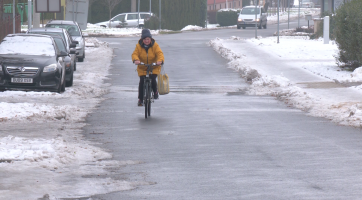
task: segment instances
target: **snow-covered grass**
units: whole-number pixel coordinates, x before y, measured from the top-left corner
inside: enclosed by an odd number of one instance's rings
[[[347,86],[353,84],[360,85],[362,82],[362,68],[358,68],[352,72],[342,70],[336,65],[335,58],[338,52],[337,46],[333,40],[328,44],[324,44],[322,39],[314,40],[310,40],[309,37],[296,37],[284,36],[280,38],[280,43],[277,43],[277,37],[273,37],[253,39],[242,39],[235,37],[225,40],[217,38],[209,42],[211,46],[224,57],[230,61],[229,66],[239,71],[244,78],[251,83],[248,93],[254,95],[271,95],[295,107],[305,111],[313,116],[328,118],[337,123],[358,127],[362,127],[362,104],[361,100],[362,94],[362,86]]]
[[[104,83],[111,65],[113,51],[106,43],[100,42],[94,38],[86,38],[86,57],[84,63],[78,62],[77,69],[74,74],[74,82],[72,87],[68,87],[64,93],[60,94],[52,92],[42,92],[10,91],[0,92],[0,172],[1,176],[0,183],[0,199],[37,199],[45,196],[51,199],[84,197],[94,194],[98,194],[116,191],[134,189],[137,185],[148,184],[140,182],[134,183],[121,180],[113,180],[109,178],[85,178],[108,174],[104,168],[111,167],[117,167],[140,163],[136,161],[127,161],[121,162],[111,160],[112,155],[101,148],[96,147],[96,143],[84,140],[81,129],[85,124],[85,118],[102,99],[102,95],[107,94],[109,85]]]

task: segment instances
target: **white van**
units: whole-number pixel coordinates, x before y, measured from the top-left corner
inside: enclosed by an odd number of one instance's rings
[[[240,29],[241,27],[244,29],[247,27],[255,27],[256,24],[259,29],[260,29],[263,27],[265,30],[267,27],[267,15],[264,11],[264,7],[256,6],[258,7],[252,6],[245,6],[240,12],[239,17],[238,15],[237,29]]]
[[[143,12],[137,13],[139,12],[134,12],[132,13],[123,13],[119,14],[114,17],[109,21],[107,21],[96,23],[96,25],[98,25],[102,27],[120,28],[129,27],[142,27],[144,26],[144,22],[145,18],[146,20],[150,18],[154,14],[147,12]],[[139,21],[139,25],[138,23]]]

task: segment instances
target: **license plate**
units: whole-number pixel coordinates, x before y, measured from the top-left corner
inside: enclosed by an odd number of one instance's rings
[[[11,78],[11,82],[14,83],[33,83],[33,79],[31,78]]]

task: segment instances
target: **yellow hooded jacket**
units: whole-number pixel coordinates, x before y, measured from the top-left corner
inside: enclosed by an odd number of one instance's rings
[[[163,53],[161,49],[155,40],[152,38],[149,46],[148,51],[143,47],[143,42],[141,38],[138,43],[137,42],[136,47],[132,55],[132,60],[133,62],[137,60],[138,60],[146,64],[148,64],[155,63],[159,61],[163,63],[164,63],[164,57]],[[138,65],[137,69],[138,75],[139,76],[143,76],[147,75],[147,67],[143,65]],[[153,69],[152,73],[155,74],[160,74],[161,70],[161,66],[158,66]]]

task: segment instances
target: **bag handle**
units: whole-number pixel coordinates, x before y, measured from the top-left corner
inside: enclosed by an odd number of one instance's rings
[[[161,74],[166,74],[165,71],[164,64],[162,64],[161,67]]]

